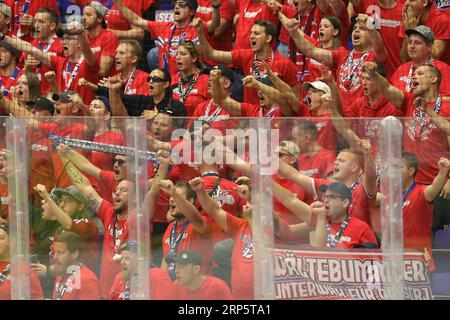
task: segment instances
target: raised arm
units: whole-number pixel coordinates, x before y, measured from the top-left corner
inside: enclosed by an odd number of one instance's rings
[[[4,34],[0,34],[0,39],[3,38],[9,44],[18,50],[27,54],[31,55],[42,63],[49,66],[51,65],[50,56],[46,53],[43,51],[38,49],[32,45],[30,43],[17,38],[13,38]]]
[[[428,104],[425,99],[426,98],[421,97],[417,97],[414,101],[415,105],[421,110],[427,113],[430,118],[435,125],[449,137],[450,137],[450,121],[449,121],[438,114],[431,108],[429,108]]]
[[[312,178],[302,174],[297,170],[282,160],[280,158],[279,165],[279,173],[286,177],[291,181],[295,183],[305,190],[306,191],[314,195],[315,191],[313,188],[313,180]]]
[[[72,218],[59,207],[48,193],[45,186],[40,184],[39,184],[34,187],[34,189],[40,196],[45,202],[48,206],[49,211],[50,209],[50,214],[54,217],[63,228],[64,230],[68,230],[72,227],[73,222]]]
[[[325,65],[332,67],[333,65],[332,53],[330,51],[319,48],[317,48],[303,36],[301,32],[298,27],[300,23],[294,19],[288,19],[283,13],[279,12],[278,15],[280,20],[284,26],[291,36],[300,52],[301,52],[308,57],[320,62]]]
[[[128,117],[128,112],[123,102],[121,97],[120,92],[122,88],[122,82],[119,76],[114,76],[107,79],[109,80],[105,82],[105,86],[109,89],[109,97],[111,108],[111,116],[119,116]]]
[[[214,219],[214,220],[224,232],[228,232],[228,228],[226,212],[220,208],[219,204],[213,199],[209,195],[204,188],[204,183],[202,178],[198,177],[189,181],[190,186],[196,193],[201,206],[206,213]]]
[[[91,176],[98,180],[100,179],[100,175],[101,169],[92,164],[89,160],[80,153],[76,151],[68,146],[61,143],[58,148],[60,156],[67,158],[71,163],[83,173],[87,175]]]
[[[221,73],[221,71],[217,69],[214,69],[210,71],[210,76],[212,88],[212,93],[214,102],[229,113],[232,116],[241,116],[242,114],[241,108],[241,104],[230,97],[221,86],[219,81]]]
[[[232,60],[231,52],[223,51],[216,50],[211,47],[207,40],[203,30],[203,21],[199,18],[194,18],[193,23],[198,35],[199,39],[199,48],[202,56],[216,61],[223,64],[231,64]]]
[[[221,0],[211,0],[212,8],[212,19],[210,20],[206,23],[206,28],[209,35],[213,35],[211,34],[217,35],[215,34],[219,35],[221,33],[217,34],[217,29],[219,29],[220,28],[223,33],[224,28],[228,23],[225,19],[221,19],[220,14],[220,12]]]
[[[372,62],[367,62],[364,64],[364,68],[373,79],[377,87],[381,92],[383,96],[387,98],[396,108],[400,109],[404,108],[403,104],[404,100],[404,94],[401,90],[390,84],[388,80],[383,77],[376,71],[377,67],[376,63]]]
[[[450,168],[450,160],[445,158],[440,158],[439,162],[438,160],[439,171],[432,184],[427,187],[424,191],[424,195],[425,199],[429,202],[432,202],[436,196],[440,193],[446,183]]]
[[[363,185],[367,193],[367,195],[371,198],[375,197],[377,193],[376,172],[376,166],[374,158],[372,154],[371,144],[369,140],[360,140],[358,144],[359,144],[359,149],[363,152],[364,162],[365,169],[364,167]]]
[[[121,0],[115,0],[116,5],[118,6],[120,11],[130,24],[134,25],[142,29],[147,29],[147,27],[148,21],[142,18],[127,7],[123,4]]]
[[[388,54],[382,37],[375,27],[375,21],[366,14],[358,14],[356,21],[360,25],[362,30],[366,30],[368,32],[370,41],[375,54],[376,61],[383,63],[387,60]]]
[[[159,161],[159,167],[157,172],[151,182],[150,190],[147,193],[146,198],[147,198],[146,202],[148,206],[150,213],[153,213],[155,207],[161,191],[160,186],[160,182],[166,178],[168,174],[169,170],[170,156],[166,153],[161,150],[158,154],[157,160]]]
[[[276,182],[274,180],[272,184],[274,196],[288,209],[293,213],[300,219],[305,222],[309,224],[311,217],[311,207],[302,201],[298,199],[296,195],[280,185]]]

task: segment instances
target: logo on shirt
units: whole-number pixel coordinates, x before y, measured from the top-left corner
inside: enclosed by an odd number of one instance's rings
[[[260,10],[253,12],[245,11],[244,15],[244,19],[245,18],[253,19],[254,18],[261,13],[262,9],[258,9]]]
[[[211,196],[221,207],[225,204],[229,205],[233,205],[235,202],[234,197],[230,194],[228,190],[224,190],[220,188],[220,186],[219,185]]]
[[[299,172],[304,175],[305,175],[310,177],[318,173],[319,171],[319,169],[315,168],[316,169],[303,170]]]
[[[402,208],[404,208],[410,205],[410,200],[408,200],[404,202],[402,206]]]
[[[245,243],[246,243],[242,251],[242,257],[248,259],[252,258],[253,256],[254,251],[253,248],[254,246],[253,239],[252,235],[248,234],[244,234],[241,238],[241,241]]]

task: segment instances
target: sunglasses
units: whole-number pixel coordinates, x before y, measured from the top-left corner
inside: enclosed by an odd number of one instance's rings
[[[153,81],[155,83],[159,83],[167,81],[167,80],[164,79],[156,76],[150,76],[147,78],[147,82]]]
[[[125,162],[126,164],[126,161],[122,159],[113,159],[112,162],[113,165],[117,162],[119,166],[122,166]]]
[[[189,6],[187,2],[183,1],[178,1],[174,3],[174,7],[178,5],[178,6],[182,8],[187,7]]]

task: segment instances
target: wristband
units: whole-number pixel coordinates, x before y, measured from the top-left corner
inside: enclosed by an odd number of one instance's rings
[[[215,9],[219,9],[221,5],[222,4],[218,4],[216,7],[216,5],[212,5],[213,8]]]

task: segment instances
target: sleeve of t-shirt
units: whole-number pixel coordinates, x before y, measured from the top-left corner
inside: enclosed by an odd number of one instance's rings
[[[245,68],[250,58],[251,60],[253,55],[251,50],[242,49],[238,49],[236,50],[232,50],[231,53],[231,60],[233,65],[239,68],[243,71],[245,71]]]
[[[114,214],[113,207],[113,205],[109,202],[103,199],[97,212],[97,216],[102,220],[103,224],[108,214],[109,213],[110,213]]]
[[[257,106],[252,104],[246,103],[240,103],[241,109],[241,116],[244,117],[259,117],[259,115],[260,107]]]
[[[101,170],[99,176],[99,183],[106,186],[110,186],[113,185],[115,179],[115,175],[113,171],[103,170]]]
[[[231,214],[227,212],[226,212],[228,231],[226,232],[230,235],[234,236],[236,233],[241,227],[245,222],[245,220],[234,216]]]
[[[340,61],[343,54],[346,53],[346,49],[345,51],[341,50],[332,50],[331,52],[332,54],[333,68],[337,68],[339,61]]]
[[[149,31],[151,39],[156,39],[160,34],[161,36],[161,31],[165,29],[165,26],[169,23],[163,22],[148,21],[147,26],[147,30]]]
[[[435,39],[438,40],[450,40],[450,27],[449,29],[450,23],[450,17],[444,14],[440,14],[442,15],[436,16],[436,20],[432,27],[432,30],[435,35]],[[447,48],[446,52],[448,53],[449,52],[448,47]]]

